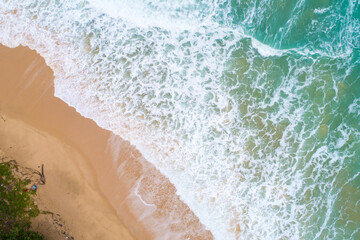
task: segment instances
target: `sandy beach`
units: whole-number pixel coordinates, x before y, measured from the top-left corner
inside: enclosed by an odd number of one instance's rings
[[[175,187],[150,164],[141,155],[132,145],[111,133],[97,126],[95,122],[82,116],[58,98],[54,97],[53,72],[36,52],[25,47],[11,49],[0,45],[0,149],[23,165],[34,169],[44,163],[47,183],[39,188],[40,208],[58,213],[64,221],[75,239],[213,239],[212,234],[206,230],[189,208],[177,197]],[[34,223],[34,227],[46,232],[45,221],[41,219]]]
[[[61,230],[65,231],[67,235],[72,236],[76,239],[134,239],[129,232],[120,221],[107,201],[98,193],[97,184],[92,176],[91,171],[82,155],[72,147],[45,132],[39,130],[20,120],[14,119],[1,112],[0,135],[0,147],[4,155],[9,159],[15,159],[19,165],[31,168],[36,170],[40,170],[41,163],[45,165],[45,175],[47,180],[45,185],[38,185],[37,196],[37,203],[41,211],[52,212],[62,226]],[[54,226],[51,215],[43,214],[35,219],[32,226],[33,230],[41,232],[48,239],[65,239],[65,235]]]

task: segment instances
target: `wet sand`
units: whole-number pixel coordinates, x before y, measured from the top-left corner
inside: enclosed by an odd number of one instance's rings
[[[149,163],[142,156],[133,146],[119,137],[97,126],[95,122],[83,117],[61,100],[54,97],[53,74],[51,70],[37,53],[25,47],[11,49],[0,45],[0,113],[4,115],[4,120],[0,119],[1,129],[0,148],[17,158],[33,169],[45,162],[48,183],[39,190],[39,194],[45,205],[50,203],[62,216],[76,239],[187,239],[213,239],[212,234],[204,228],[198,219],[176,194],[174,186]]]

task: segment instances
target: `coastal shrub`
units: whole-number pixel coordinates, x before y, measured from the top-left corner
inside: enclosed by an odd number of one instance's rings
[[[14,176],[13,170],[17,169],[17,165],[12,161],[9,162],[4,162],[0,163],[0,240],[38,240],[43,239],[43,236],[37,233],[29,231],[31,218],[38,216],[40,212],[37,206],[35,205],[33,197],[35,191],[30,191],[26,188],[30,181],[26,181]]]

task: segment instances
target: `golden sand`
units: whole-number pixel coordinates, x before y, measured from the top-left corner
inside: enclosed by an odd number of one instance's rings
[[[212,234],[206,230],[189,208],[177,197],[175,187],[148,162],[141,155],[136,149],[127,142],[107,131],[98,127],[94,121],[83,117],[62,101],[54,96],[53,73],[38,54],[25,47],[11,49],[0,45],[0,127],[0,148],[23,165],[34,169],[45,163],[46,184],[39,187],[40,209],[51,211],[60,215],[76,239],[178,239],[213,239]],[[53,233],[46,226],[46,218],[40,219],[32,226],[48,234]],[[49,239],[62,239],[53,234]]]

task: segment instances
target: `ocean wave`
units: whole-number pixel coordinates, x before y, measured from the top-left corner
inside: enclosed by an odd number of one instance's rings
[[[0,2],[1,43],[12,47],[22,44],[38,51],[55,73],[55,94],[83,115],[96,121],[98,125],[128,140],[174,184],[180,197],[194,212],[217,239],[310,239],[335,236],[351,239],[337,227],[346,216],[346,210],[337,204],[343,200],[341,189],[352,184],[344,182],[344,176],[350,179],[357,174],[347,172],[348,165],[360,153],[353,150],[359,144],[356,121],[349,121],[339,124],[340,118],[356,119],[356,88],[349,87],[358,79],[357,64],[342,56],[343,48],[335,49],[333,44],[329,49],[310,47],[281,50],[261,42],[268,42],[257,35],[247,36],[252,32],[239,25],[235,27],[223,21],[219,15],[226,16],[227,2],[205,3],[190,1],[169,3],[165,1],[136,1],[132,3],[109,0],[102,2],[93,0],[90,4],[86,1],[44,1]],[[349,40],[345,43],[346,48],[358,43]],[[254,10],[253,19],[259,18]],[[327,54],[334,50],[338,55]],[[349,205],[357,200],[350,198]],[[346,56],[354,56],[351,50]]]

